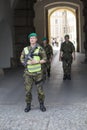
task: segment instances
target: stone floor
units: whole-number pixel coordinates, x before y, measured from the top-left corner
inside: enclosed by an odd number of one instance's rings
[[[76,61],[73,62],[72,69],[72,80],[70,81],[67,80],[65,81],[62,80],[63,75],[62,68],[62,63],[58,61],[58,53],[56,50],[54,56],[52,63],[52,65],[51,78],[46,80],[44,84],[44,89],[46,96],[45,103],[47,110],[47,111],[43,113],[39,109],[39,104],[37,98],[36,88],[34,85],[32,93],[33,93],[32,109],[29,113],[25,113],[24,110],[26,104],[25,103],[25,94],[23,80],[23,76],[22,78],[23,72],[23,68],[9,69],[5,70],[5,74],[4,76],[0,76],[0,130],[87,130],[87,64],[83,64],[81,63],[84,59],[84,55],[82,54],[77,54]]]

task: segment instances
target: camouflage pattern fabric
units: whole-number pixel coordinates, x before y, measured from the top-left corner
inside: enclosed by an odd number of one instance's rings
[[[45,76],[46,74],[46,70],[49,75],[51,68],[51,64],[50,60],[52,55],[53,55],[53,50],[50,44],[48,44],[44,47],[43,47],[46,53],[47,58],[47,62],[43,65],[43,72]]]
[[[59,50],[63,52],[62,60],[63,64],[63,68],[64,74],[69,74],[67,75],[71,74],[71,66],[73,58],[72,60],[72,54],[75,50],[75,48],[72,42],[69,41],[68,43],[64,42],[61,44],[61,49]]]
[[[26,71],[25,71],[24,75],[25,83],[25,87],[26,97],[25,101],[26,99],[26,103],[31,103],[32,99],[32,95],[31,91],[32,91],[33,84],[34,82],[37,87],[38,98],[39,102],[42,101],[44,101],[45,96],[43,91],[42,82],[42,73],[37,73],[33,75],[28,75],[30,74]]]

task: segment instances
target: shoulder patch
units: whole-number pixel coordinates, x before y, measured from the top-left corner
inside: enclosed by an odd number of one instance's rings
[[[29,47],[25,47],[24,50],[25,54],[28,54],[29,52]]]

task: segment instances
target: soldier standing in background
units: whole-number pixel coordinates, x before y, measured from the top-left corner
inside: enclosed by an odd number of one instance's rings
[[[44,112],[45,110],[46,112],[46,109],[44,105],[44,100],[45,96],[43,91],[42,82],[42,73],[41,64],[45,63],[47,59],[46,56],[44,49],[37,43],[37,34],[35,33],[30,33],[28,37],[30,42],[30,46],[24,48],[21,54],[21,57],[20,58],[21,62],[25,67],[26,68],[24,73],[25,83],[26,98],[26,102],[27,106],[26,104],[25,112],[29,112],[31,109],[32,94],[31,93],[33,83],[34,81],[37,87],[38,97],[38,98],[40,105],[40,110]]]
[[[71,65],[73,60],[75,60],[75,48],[72,42],[70,41],[69,40],[69,35],[65,35],[65,40],[61,45],[59,57],[59,61],[62,61],[63,63],[63,69],[64,73],[63,80],[69,79],[70,81],[71,79]]]
[[[53,50],[51,45],[47,42],[47,38],[45,36],[42,40],[43,44],[42,42],[43,46],[43,47],[46,53],[47,58],[47,62],[45,63],[46,71],[44,70],[43,74],[44,72],[45,74],[45,76],[47,71],[47,74],[48,78],[50,78],[51,67],[51,63],[53,55]]]

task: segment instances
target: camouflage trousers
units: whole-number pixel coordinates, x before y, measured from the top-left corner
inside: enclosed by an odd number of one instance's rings
[[[33,84],[34,82],[37,87],[38,98],[39,102],[44,102],[45,95],[44,94],[42,83],[42,73],[37,73],[33,75],[29,75],[28,72],[25,72],[24,74],[25,84],[26,98],[26,103],[31,103],[32,99],[32,95],[31,91],[32,91]]]
[[[67,60],[69,61],[63,60],[63,71],[65,75],[71,75],[71,70],[72,60]]]
[[[42,65],[43,75],[43,79],[47,79],[46,78],[47,75],[49,77],[51,69],[51,64],[52,63],[48,62]]]
[[[46,76],[47,68],[46,64],[42,64],[42,71],[43,79],[43,83],[46,79]]]
[[[47,70],[48,78],[50,75],[51,67],[51,63],[49,62],[47,62]]]

